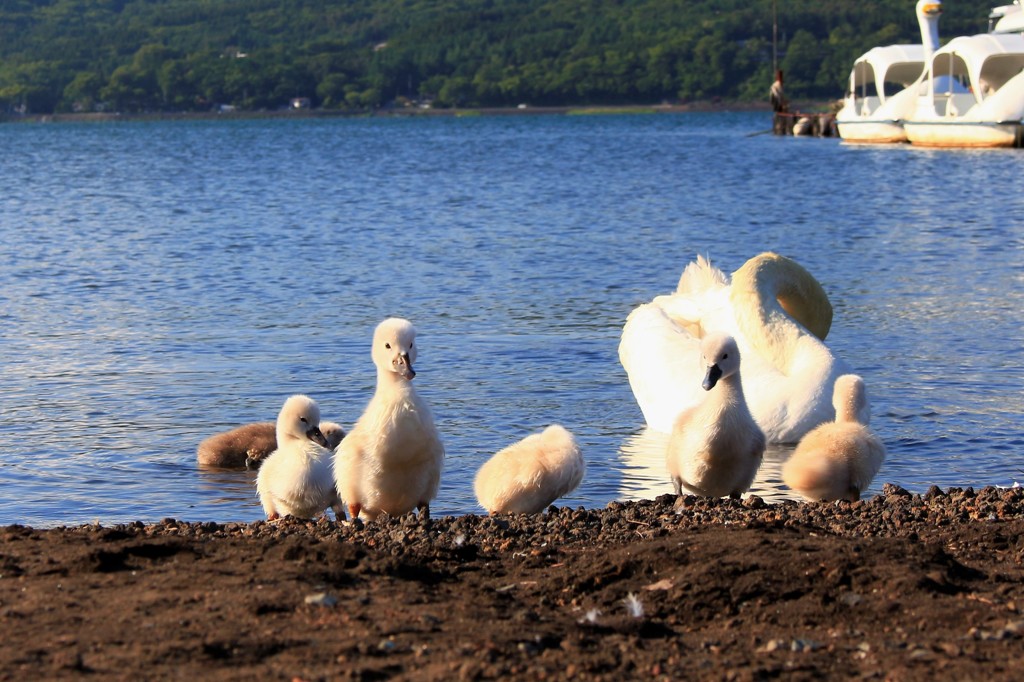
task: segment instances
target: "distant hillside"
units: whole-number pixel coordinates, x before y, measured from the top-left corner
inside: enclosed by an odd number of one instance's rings
[[[70,111],[191,111],[226,106],[249,110],[284,108],[294,98],[307,98],[311,106],[359,110],[428,99],[438,107],[652,103],[716,98],[746,101],[763,101],[772,78],[772,0],[5,0],[0,6],[0,112],[48,113]],[[919,41],[913,0],[778,0],[779,56],[790,97],[839,98],[853,58],[874,45]],[[940,27],[943,36],[986,31],[990,2],[948,0]]]

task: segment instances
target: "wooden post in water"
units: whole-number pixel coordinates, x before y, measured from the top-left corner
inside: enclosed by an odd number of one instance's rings
[[[777,4],[777,0],[772,0],[772,29],[773,33],[772,38],[772,72],[776,74],[778,70],[777,47],[777,14],[776,10]]]

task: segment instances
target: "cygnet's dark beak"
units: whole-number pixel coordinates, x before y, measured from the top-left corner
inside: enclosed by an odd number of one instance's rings
[[[320,429],[317,427],[313,427],[306,431],[306,436],[311,440],[317,443],[323,447],[328,447],[327,441]]]
[[[397,363],[397,369],[399,373],[407,379],[411,380],[416,376],[416,372],[414,370],[408,353],[401,353],[398,358]]]
[[[722,371],[717,364],[712,364],[708,369],[702,384],[703,390],[711,390],[715,386],[722,375]]]

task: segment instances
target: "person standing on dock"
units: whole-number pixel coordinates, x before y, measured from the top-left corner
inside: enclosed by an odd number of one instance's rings
[[[788,112],[788,102],[784,94],[783,77],[783,73],[781,69],[776,71],[776,79],[772,84],[770,90],[770,100],[773,112],[773,130],[774,134],[789,134],[789,128],[790,118],[786,115]]]

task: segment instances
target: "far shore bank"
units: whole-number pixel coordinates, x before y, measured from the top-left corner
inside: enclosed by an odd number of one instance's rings
[[[323,118],[408,117],[532,116],[541,115],[664,114],[722,112],[763,112],[769,117],[771,110],[767,102],[744,102],[701,101],[681,104],[630,105],[528,106],[514,107],[468,108],[387,107],[368,111],[351,111],[331,109],[289,109],[254,111],[155,112],[141,113],[98,112],[82,113],[27,114],[0,114],[0,123],[99,122],[166,120],[221,120]],[[822,112],[829,108],[830,102],[810,102],[793,103],[793,112]]]

